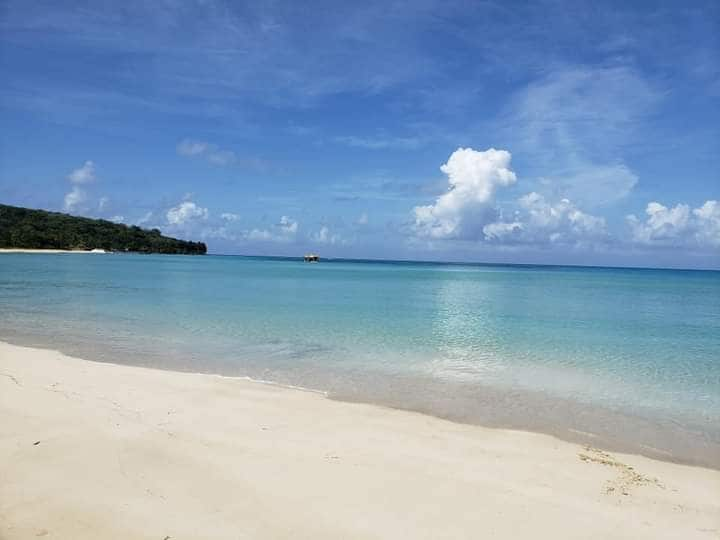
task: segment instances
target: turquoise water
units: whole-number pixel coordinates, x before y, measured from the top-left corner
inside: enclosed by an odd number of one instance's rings
[[[0,340],[49,347],[92,359],[175,369],[248,376],[327,391],[337,398],[376,402],[435,414],[457,420],[546,431],[570,438],[598,439],[609,445],[686,461],[718,465],[720,456],[720,272],[556,267],[329,261],[314,264],[278,259],[215,256],[199,257],[124,255],[0,254]]]

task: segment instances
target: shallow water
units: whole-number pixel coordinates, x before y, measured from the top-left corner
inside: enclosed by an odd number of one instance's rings
[[[0,340],[54,348],[85,358],[174,369],[249,376],[323,390],[338,398],[375,402],[434,414],[456,420],[544,431],[687,462],[720,466],[720,272],[524,266],[329,261],[313,264],[279,259],[213,256],[201,257],[124,255],[4,254],[0,256]]]

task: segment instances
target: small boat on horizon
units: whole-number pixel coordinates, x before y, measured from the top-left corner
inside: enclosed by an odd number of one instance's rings
[[[320,258],[319,255],[315,254],[305,254],[304,257],[304,261],[307,262],[313,262],[311,263],[319,262]]]

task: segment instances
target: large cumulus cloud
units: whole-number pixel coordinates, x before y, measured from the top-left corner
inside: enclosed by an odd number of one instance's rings
[[[414,229],[419,236],[437,239],[448,238],[465,238],[473,236],[494,214],[494,195],[498,188],[508,186],[516,182],[516,175],[510,168],[511,154],[504,150],[489,149],[485,151],[477,151],[470,148],[458,148],[441,168],[448,178],[448,191],[437,198],[434,204],[414,207]]]

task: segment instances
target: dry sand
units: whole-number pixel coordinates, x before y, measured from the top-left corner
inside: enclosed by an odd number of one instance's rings
[[[666,539],[720,538],[720,472],[585,448],[544,435],[457,424],[427,416],[373,406],[332,401],[319,394],[219,376],[179,373],[90,362],[49,351],[0,344],[0,536],[3,540],[37,538],[84,539],[239,539],[470,538]]]
[[[108,253],[104,250],[99,249],[91,250],[74,250],[52,249],[42,249],[20,248],[0,248],[0,254],[5,253],[28,253],[49,254],[64,253],[83,254],[87,253],[96,254]]]

